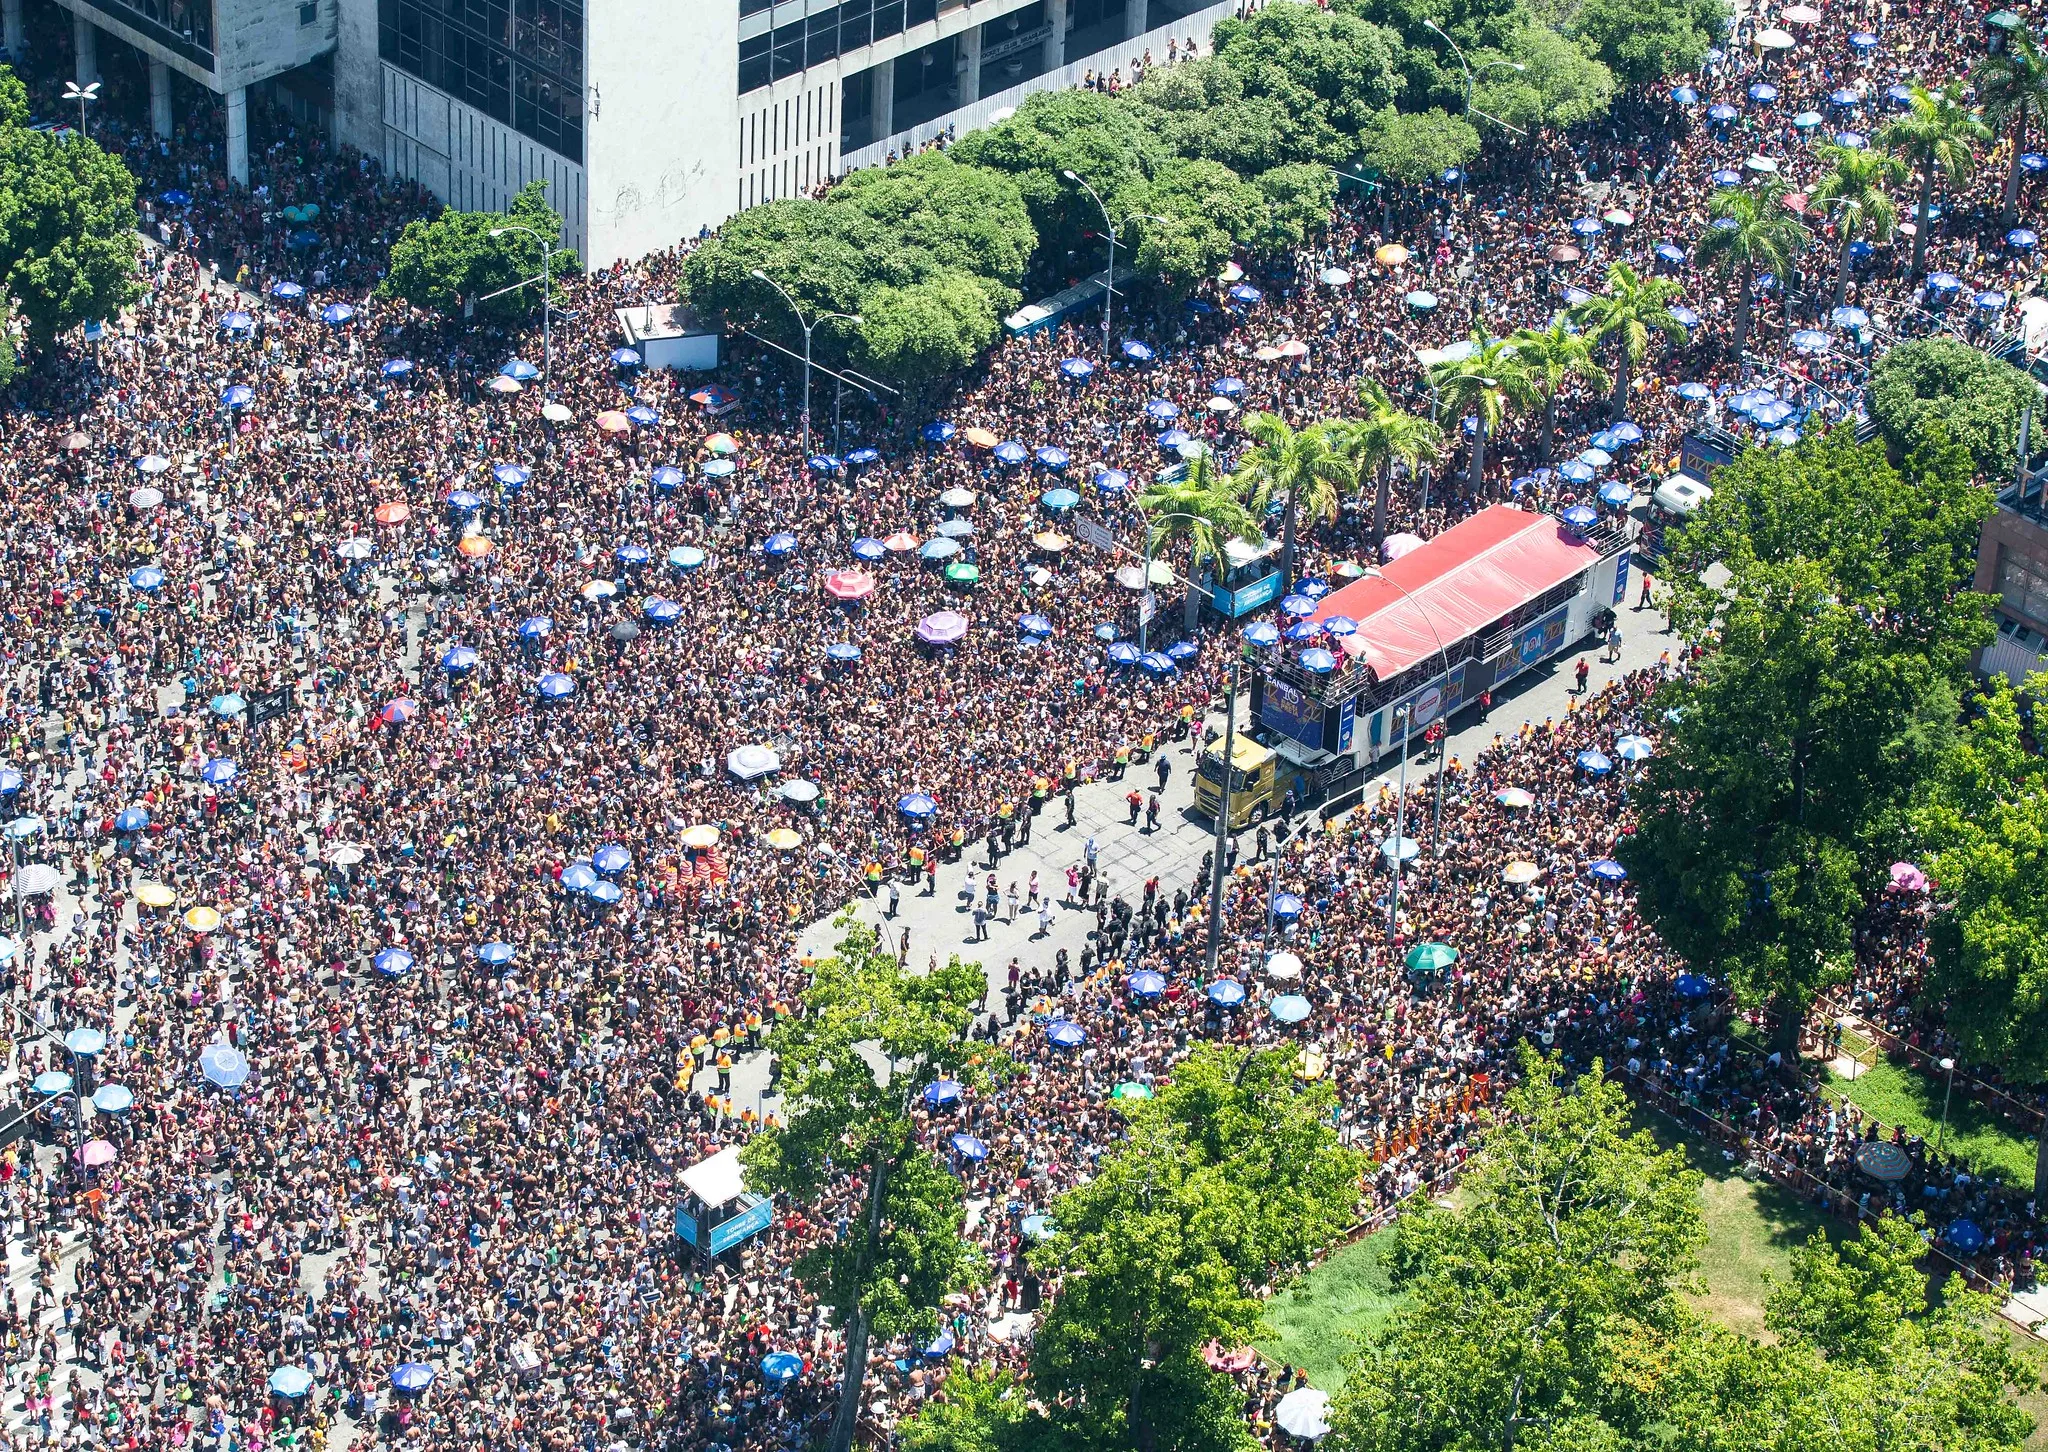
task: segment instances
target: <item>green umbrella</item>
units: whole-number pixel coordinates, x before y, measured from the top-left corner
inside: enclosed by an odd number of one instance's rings
[[[1429,973],[1443,971],[1458,960],[1458,951],[1450,945],[1441,943],[1423,943],[1411,948],[1406,956],[1407,967],[1414,972]]]
[[[1149,1086],[1135,1081],[1126,1081],[1116,1085],[1111,1093],[1111,1099],[1147,1099],[1153,1096]]]
[[[980,577],[980,570],[976,565],[962,561],[958,561],[947,566],[944,572],[944,577],[950,584],[963,585],[975,585]]]

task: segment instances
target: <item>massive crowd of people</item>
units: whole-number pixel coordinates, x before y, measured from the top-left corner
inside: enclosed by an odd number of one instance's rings
[[[1688,106],[1658,94],[1391,209],[1352,199],[1301,256],[1248,262],[1257,298],[1212,283],[1185,307],[1125,315],[1152,362],[1106,358],[1091,326],[1005,342],[943,407],[956,436],[928,441],[923,418],[861,408],[828,470],[803,455],[797,379],[742,343],[714,381],[618,365],[615,308],[673,299],[682,249],[573,282],[547,355],[370,296],[383,248],[426,199],[300,133],[257,151],[257,193],[229,190],[201,157],[130,139],[145,194],[147,296],[102,342],[41,357],[19,387],[0,461],[6,492],[8,817],[28,819],[9,868],[64,867],[7,963],[22,1076],[79,1075],[97,1152],[6,1150],[0,1185],[35,1264],[28,1297],[0,1307],[22,1398],[17,1433],[131,1447],[321,1445],[337,1424],[361,1447],[794,1447],[831,1414],[839,1350],[827,1315],[787,1267],[845,1221],[854,1191],[780,1207],[772,1230],[715,1265],[676,1253],[674,1171],[750,1134],[759,1109],[720,1098],[705,1053],[757,1045],[805,987],[795,933],[926,849],[979,840],[1185,714],[1206,716],[1236,631],[1206,625],[1171,676],[1112,667],[1104,641],[1133,633],[1135,597],[1071,526],[1076,513],[1135,542],[1134,489],[1165,463],[1169,422],[1233,457],[1243,443],[1218,391],[1302,423],[1347,412],[1366,374],[1423,406],[1414,350],[1541,324],[1617,256],[1653,271],[1706,227],[1714,171],[1763,153],[1802,186],[1817,168],[1793,115],[1848,87],[1868,124],[1893,80],[1960,72],[1981,43],[1974,15],[1857,0],[1804,27],[1791,51],[1717,55]],[[1628,768],[1587,775],[1577,752],[1655,733],[1654,691],[1665,668],[1633,675],[1447,769],[1444,810],[1393,904],[1385,797],[1234,862],[1224,967],[1246,1002],[1204,980],[1199,882],[1150,882],[1104,861],[1097,932],[1079,961],[1029,961],[982,1025],[1022,1066],[999,1092],[932,1117],[934,1137],[971,1129],[990,1155],[961,1164],[995,1281],[949,1311],[958,1359],[1021,1359],[1042,1288],[1025,1262],[1035,1220],[1119,1133],[1111,1089],[1163,1077],[1195,1038],[1293,1046],[1339,1089],[1343,1133],[1376,1155],[1366,1207],[1387,1206],[1450,1175],[1522,1037],[1607,1062],[1757,1134],[1784,1157],[1858,1195],[1973,1218],[2004,1271],[2032,1265],[2033,1207],[1911,1143],[1908,1180],[1856,1179],[1860,1122],[1730,1036],[1726,1002],[1666,957],[1621,884],[1587,875],[1627,829]],[[1872,319],[1818,356],[1787,351],[1787,326],[1826,320],[1826,235],[1788,290],[1765,293],[1752,364],[1820,419],[1853,394],[1871,340],[1941,322],[1889,246],[1858,267],[1853,297]],[[1610,473],[1654,481],[1700,411],[1676,387],[1754,382],[1727,350],[1727,288],[1676,263],[1699,321],[1687,345],[1654,349],[1627,406],[1646,437]],[[1549,472],[1533,420],[1513,421],[1476,482],[1447,468],[1399,483],[1392,524],[1423,536],[1503,496],[1548,509],[1588,491]],[[1929,255],[1973,291],[2031,288],[2031,262],[2003,247],[1993,166],[1943,215]],[[933,1390],[944,1362],[878,1346],[867,1411],[884,1428]],[[1354,505],[1304,539],[1305,573],[1371,554],[1370,508]],[[1567,441],[1608,420],[1586,391],[1561,409]],[[1431,940],[1458,950],[1449,968],[1418,976],[1405,950]],[[1247,1367],[1248,1415],[1263,1416],[1279,1379]],[[1025,446],[1021,467],[969,442],[973,430]],[[103,1049],[64,1053],[47,1035],[102,1030]],[[394,1368],[431,1365],[434,1387],[400,1392]],[[1054,1016],[1089,1035],[1078,1049],[1047,1042]],[[1268,935],[1266,873],[1292,904]],[[1298,1025],[1267,1011],[1279,992],[1307,1000]],[[1030,460],[1040,446],[1066,451],[1064,480]],[[804,1359],[793,1380],[762,1369],[776,1350]],[[1048,510],[1040,491],[1070,480],[1079,501]],[[1745,99],[1766,68],[1785,100]]]

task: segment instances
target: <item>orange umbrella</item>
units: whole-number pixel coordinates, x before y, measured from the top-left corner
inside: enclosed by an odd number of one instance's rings
[[[836,599],[844,601],[853,601],[861,599],[872,593],[876,586],[875,577],[864,570],[847,569],[828,572],[825,578],[825,591]]]
[[[970,427],[963,432],[961,436],[967,443],[977,448],[986,449],[993,449],[998,442],[996,435],[982,427]]]
[[[1409,260],[1411,253],[1402,243],[1387,243],[1378,248],[1375,253],[1375,260],[1383,266],[1393,267],[1402,265]]]
[[[377,506],[374,512],[374,518],[379,524],[396,525],[405,522],[410,516],[410,506],[403,501],[392,501]]]
[[[480,535],[465,537],[458,545],[459,552],[465,556],[474,559],[481,559],[489,555],[493,550],[494,546],[491,540]]]
[[[1261,361],[1273,361],[1279,359],[1282,355],[1281,349],[1271,345],[1264,345],[1255,350],[1254,357]]]
[[[624,412],[616,410],[607,410],[598,414],[596,419],[597,427],[608,433],[620,433],[630,431],[631,425]]]

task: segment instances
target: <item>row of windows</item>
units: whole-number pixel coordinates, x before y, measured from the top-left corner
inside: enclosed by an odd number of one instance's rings
[[[846,52],[901,34],[906,28],[936,19],[939,0],[844,0],[840,5],[739,43],[738,90],[743,94],[834,59]]]
[[[581,0],[379,0],[380,58],[573,161],[583,158],[583,13]]]
[[[2048,568],[2014,552],[2001,551],[1998,576],[1998,588],[2002,601],[2011,612],[2035,621],[2048,623]]]
[[[141,32],[196,61],[210,66],[214,48],[214,23],[213,0],[91,0],[92,5],[113,17],[128,22]]]

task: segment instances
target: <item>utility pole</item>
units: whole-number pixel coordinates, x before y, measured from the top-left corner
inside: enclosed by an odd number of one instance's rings
[[[1206,977],[1213,980],[1217,973],[1228,849],[1232,775],[1234,771],[1235,719],[1240,663],[1234,659],[1229,666],[1223,755],[1209,900],[1209,916],[1205,962]]]

